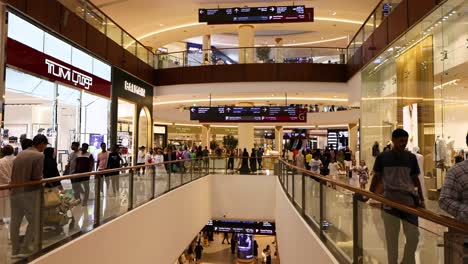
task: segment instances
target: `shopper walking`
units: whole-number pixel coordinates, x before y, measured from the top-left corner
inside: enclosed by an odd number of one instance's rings
[[[237,244],[236,234],[233,233],[231,237],[231,253],[234,254],[235,254],[235,251]]]
[[[408,140],[409,135],[404,129],[395,129],[392,134],[393,149],[382,153],[377,156],[374,166],[374,176],[371,183],[370,192],[381,193],[383,190],[383,196],[388,199],[413,207],[417,206],[421,207],[425,207],[421,187],[418,176],[420,172],[415,155],[405,150]],[[417,248],[419,240],[418,217],[394,208],[383,206],[382,215],[384,224],[387,249],[388,263],[393,264],[400,263],[411,264],[415,263],[415,252]],[[406,242],[402,261],[398,262],[399,236],[401,222],[406,239]],[[418,191],[415,192],[416,187]]]
[[[44,158],[43,177],[44,179],[57,177],[61,176],[58,170],[58,167],[54,153],[54,148],[48,147],[44,150]],[[61,184],[59,180],[54,182],[50,182],[45,185],[50,188],[57,187],[61,188]]]
[[[233,169],[234,171],[234,159],[235,155],[234,150],[231,149],[227,151],[228,158],[227,169],[232,171]]]
[[[257,240],[254,240],[254,257],[256,261],[258,257],[258,245]]]
[[[76,164],[75,173],[87,173],[93,171],[94,165],[94,159],[92,154],[88,152],[89,145],[87,143],[83,143],[80,150],[77,155],[76,160]],[[82,177],[77,179],[78,191],[78,195],[83,194],[82,205],[87,206],[90,190],[90,176]]]
[[[311,168],[311,172],[318,175],[320,174],[320,169],[323,167],[322,162],[319,158],[319,154],[314,154],[313,158],[310,162],[309,164]]]
[[[246,148],[244,148],[242,155],[242,161],[240,170],[240,174],[248,174],[250,173],[249,164],[249,155]]]
[[[361,189],[366,189],[366,186],[368,182],[369,174],[368,169],[364,160],[361,160],[360,165],[358,168],[359,176],[359,184]]]
[[[439,202],[440,207],[460,221],[468,224],[468,194],[467,190],[468,182],[468,160],[460,162],[456,164],[449,170],[447,174],[443,185],[441,191]],[[468,133],[466,137],[466,143],[468,147]],[[466,239],[465,244],[466,246]]]
[[[101,146],[101,153],[98,154],[97,165],[97,170],[100,171],[107,169],[107,165],[109,154],[109,153],[107,150],[106,143],[101,143],[100,148]]]
[[[7,145],[2,148],[2,152],[3,156],[0,160],[0,185],[5,185],[10,183],[13,164],[15,159],[14,153],[14,149],[11,145]],[[9,190],[0,191],[0,225],[4,224],[5,220],[9,215],[8,209],[9,197]]]
[[[41,193],[39,185],[25,187],[12,189],[11,194],[11,219],[10,232],[12,251],[12,256],[24,257],[39,249],[38,248],[38,239],[37,235],[41,232],[39,225],[40,221]],[[19,153],[13,163],[11,178],[11,183],[16,184],[25,183],[30,181],[41,180],[43,176],[44,157],[43,152],[47,146],[48,142],[47,138],[43,135],[38,135],[33,138],[33,146],[26,149]],[[20,241],[20,227],[24,216],[28,224],[23,242]]]
[[[121,156],[119,150],[119,146],[115,145],[111,147],[111,152],[109,153],[107,165],[107,169],[116,169],[121,168],[124,162]],[[120,192],[119,191],[119,172],[110,172],[106,177],[106,182],[107,188],[111,189],[110,188],[110,181],[112,178],[112,186],[113,192],[115,196],[119,197]]]
[[[255,148],[252,148],[252,150],[250,158],[250,169],[252,173],[255,173],[257,170],[257,165],[256,152]]]
[[[263,148],[259,148],[257,152],[257,157],[258,167],[261,171],[263,169],[262,165],[262,161],[264,153],[264,152]]]
[[[229,239],[228,233],[224,232],[226,233],[223,233],[223,237],[222,244],[224,244],[224,241],[227,241],[228,244],[230,244]]]
[[[200,242],[198,242],[196,247],[195,248],[196,262],[199,263],[200,263],[200,261],[202,257],[203,246],[202,246]]]
[[[267,245],[264,251],[266,258],[266,264],[271,264],[271,252],[270,245]]]

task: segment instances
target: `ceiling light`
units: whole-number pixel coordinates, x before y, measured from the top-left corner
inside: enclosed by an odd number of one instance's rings
[[[165,25],[161,23],[158,25],[161,26],[161,27]]]
[[[334,16],[338,13],[335,12],[333,12],[332,15]]]
[[[335,41],[349,38],[346,36],[342,36],[344,37],[340,37],[331,39],[326,39],[318,41],[308,42],[298,43],[290,44],[286,44],[283,46],[302,46],[306,45],[317,44],[327,42]]]
[[[202,99],[196,99],[180,100],[168,101],[158,102],[154,102],[153,105],[161,105],[176,104],[187,103],[191,104],[195,102],[197,103],[208,102],[214,102],[237,101],[257,101],[274,100],[281,101],[286,99],[289,100],[298,100],[302,101],[309,100],[321,101],[344,102],[348,102],[348,99],[335,98],[325,98],[303,97],[290,97],[278,96],[273,98],[271,97],[249,97],[241,98],[243,97],[235,98],[222,98]]]

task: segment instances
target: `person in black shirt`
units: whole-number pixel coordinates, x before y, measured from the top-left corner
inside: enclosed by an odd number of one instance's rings
[[[419,166],[415,155],[405,150],[408,140],[409,135],[404,129],[396,129],[392,134],[392,141],[394,145],[392,150],[386,151],[377,156],[374,166],[374,176],[371,183],[370,191],[376,193],[381,194],[386,198],[405,205],[413,207],[425,207],[423,197],[420,181],[418,176],[420,172]],[[415,252],[417,248],[419,240],[418,217],[412,214],[384,205],[383,206],[382,215],[385,231],[387,250],[388,263],[393,264],[399,263],[398,258],[400,225],[402,224],[406,240],[404,251],[404,255],[401,263],[415,263]]]
[[[118,146],[113,146],[111,149],[111,153],[109,153],[107,165],[107,169],[114,169],[121,168],[123,163],[123,160],[118,150],[119,150]],[[106,175],[106,184],[109,189],[110,187],[110,180],[112,177],[112,185],[113,191],[115,195],[119,194],[119,172],[112,172]]]
[[[257,154],[257,158],[258,166],[261,171],[262,168],[262,159],[264,152],[262,148],[259,148]]]
[[[43,175],[45,179],[50,178],[61,176],[58,170],[58,166],[56,160],[54,156],[54,148],[49,147],[44,150],[44,160]],[[62,190],[60,181],[55,181],[57,182],[51,182],[46,184],[46,186],[51,188],[54,187],[58,187]]]

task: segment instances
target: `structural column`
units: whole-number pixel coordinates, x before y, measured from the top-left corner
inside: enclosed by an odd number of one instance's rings
[[[208,62],[207,64],[212,64],[211,57],[211,35],[204,35],[203,38],[202,48],[203,50],[202,55],[203,53],[203,59],[202,61],[204,65],[207,58]]]
[[[282,153],[283,145],[283,127],[281,126],[276,126],[275,129],[275,145],[277,152],[278,150],[280,154]]]
[[[239,124],[238,129],[238,135],[239,143],[238,145],[240,149],[246,148],[250,154],[251,150],[254,146],[254,125],[252,124]]]
[[[4,114],[3,112],[5,108],[4,106],[5,102],[5,75],[4,77],[5,69],[5,58],[6,58],[5,54],[6,36],[7,26],[5,22],[6,21],[5,17],[6,13],[5,8],[5,4],[1,2],[0,3],[0,123],[0,128],[4,128]]]
[[[241,25],[240,27],[239,25],[238,35],[239,57],[239,63],[254,63],[255,49],[254,50],[255,29],[253,25]]]
[[[350,150],[354,153],[358,150],[357,148],[357,144],[358,128],[357,124],[348,124],[349,140],[349,146]]]
[[[283,50],[282,45],[283,47],[283,42],[284,42],[282,38],[275,38],[276,45],[275,48],[275,63],[283,63],[284,58],[283,57]]]
[[[209,149],[210,145],[209,147],[210,140],[209,139],[210,129],[210,125],[205,124],[203,125],[202,126],[202,132],[201,139],[202,147],[204,148],[206,145]]]

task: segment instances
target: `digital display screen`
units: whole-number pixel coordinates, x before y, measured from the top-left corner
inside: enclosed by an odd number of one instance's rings
[[[218,24],[235,24],[250,23],[248,24],[257,23],[274,23],[297,22],[313,22],[313,8],[307,8],[303,5],[299,5],[297,6],[280,6],[258,7],[238,7],[228,8],[206,9],[199,9],[198,15],[199,15],[199,23]]]
[[[269,222],[245,221],[223,220],[210,220],[203,230],[206,231],[222,232],[229,233],[235,233],[256,234],[271,235],[275,235],[275,222]]]
[[[190,120],[197,120],[201,122],[279,122],[307,122],[307,109],[292,107],[280,107],[261,106],[257,107],[190,107]]]
[[[253,253],[254,253],[253,249],[254,243],[253,235],[251,234],[239,234],[238,237],[238,250],[237,255],[238,259],[245,260],[249,260],[254,258]]]

